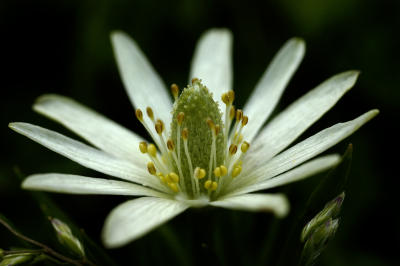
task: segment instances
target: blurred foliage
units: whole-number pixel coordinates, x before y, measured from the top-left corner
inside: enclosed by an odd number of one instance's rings
[[[354,145],[353,160],[340,227],[328,249],[321,255],[319,265],[396,265],[400,263],[397,254],[400,242],[399,217],[397,213],[397,158],[389,154],[398,142],[395,126],[399,120],[400,78],[398,74],[398,32],[400,24],[400,2],[395,0],[297,0],[268,1],[206,0],[202,1],[98,0],[2,0],[0,4],[0,19],[2,62],[1,144],[0,183],[1,212],[14,222],[16,226],[34,238],[44,242],[54,237],[47,220],[28,192],[20,190],[20,182],[13,170],[16,165],[27,175],[40,172],[58,172],[102,176],[97,173],[83,168],[12,132],[6,127],[9,121],[27,121],[71,135],[68,131],[32,112],[30,106],[38,95],[49,92],[70,96],[139,133],[144,132],[134,118],[133,110],[125,93],[118,75],[109,40],[109,32],[116,29],[124,30],[136,40],[167,84],[176,83],[182,86],[186,85],[190,61],[195,43],[201,33],[211,27],[226,27],[232,30],[234,37],[234,81],[239,107],[243,104],[273,55],[286,40],[293,36],[303,37],[307,43],[307,52],[303,62],[284,94],[278,109],[282,108],[333,74],[350,69],[360,69],[362,74],[355,87],[321,120],[302,136],[308,136],[332,124],[351,119],[372,108],[380,108],[381,114],[351,137],[333,148],[332,152],[343,152],[350,141]],[[277,227],[287,227],[293,216],[279,221],[264,213],[257,214],[213,209],[188,211],[150,234],[123,248],[106,252],[120,264],[157,265],[170,265],[172,261],[180,265],[208,263],[218,265],[265,265],[265,261],[282,249],[286,235],[278,232]],[[79,196],[48,194],[92,239],[99,243],[102,224],[108,212],[126,197],[107,196]],[[293,210],[302,207],[320,180],[320,176],[277,189],[288,194]],[[0,249],[20,244],[8,231],[0,229]],[[321,205],[332,198],[327,195]],[[159,254],[150,257],[142,254]]]

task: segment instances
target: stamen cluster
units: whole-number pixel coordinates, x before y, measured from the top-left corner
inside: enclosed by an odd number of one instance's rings
[[[154,132],[143,118],[143,113],[140,109],[136,109],[136,115],[156,144],[150,144],[143,142],[139,143],[139,148],[142,153],[148,155],[149,160],[147,167],[149,173],[170,189],[171,193],[182,195],[187,199],[196,199],[206,196],[211,201],[224,192],[223,189],[235,178],[241,174],[244,154],[248,151],[250,144],[243,140],[242,130],[248,122],[248,117],[244,115],[242,110],[236,109],[233,105],[235,95],[233,91],[228,91],[220,97],[225,106],[224,118],[222,122],[222,116],[217,103],[213,99],[211,94],[199,79],[193,79],[191,84],[180,93],[177,84],[171,84],[171,91],[175,100],[169,137],[166,133],[164,122],[159,119],[155,119],[152,107],[146,107],[146,113],[153,125]]]

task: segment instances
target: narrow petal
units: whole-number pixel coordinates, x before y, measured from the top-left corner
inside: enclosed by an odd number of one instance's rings
[[[191,71],[189,77],[189,83],[193,77],[201,79],[203,83],[213,94],[214,99],[219,103],[220,108],[224,107],[221,98],[222,93],[232,89],[232,74],[233,70],[232,65],[232,35],[230,31],[226,29],[211,29],[203,34],[198,43],[195,51],[191,65]]]
[[[50,130],[26,123],[19,123],[11,123],[9,127],[19,133],[62,155],[86,167],[112,176],[155,188],[162,190],[165,190],[158,180],[146,172],[146,167],[144,163],[143,168],[130,162],[113,156],[104,152]]]
[[[249,122],[246,127],[246,137],[250,142],[252,140],[269,116],[277,104],[284,90],[290,79],[298,67],[305,53],[305,44],[303,40],[298,38],[292,38],[284,44],[284,45],[275,56],[267,69],[256,86],[251,96],[244,107],[244,114],[249,117]]]
[[[258,212],[263,211],[273,212],[276,216],[281,218],[287,215],[289,211],[289,203],[286,197],[282,194],[244,194],[235,196],[227,197],[217,201],[210,202],[210,205],[220,207],[237,210],[252,211]]]
[[[377,110],[372,110],[355,119],[344,123],[339,123],[331,127],[327,128],[297,144],[273,158],[267,163],[263,165],[260,161],[256,166],[248,166],[254,169],[252,175],[259,179],[265,180],[265,179],[273,177],[290,169],[312,158],[328,149],[350,135],[375,116],[380,112]],[[247,158],[251,161],[254,161],[254,158]],[[258,148],[265,149],[262,146]],[[260,155],[262,159],[262,155]]]
[[[163,82],[134,40],[124,33],[119,31],[111,33],[111,39],[118,67],[123,83],[132,102],[135,107],[144,110],[148,107],[152,107],[155,111],[155,116],[163,120],[167,129],[169,128],[171,116],[172,105],[171,98]]]
[[[178,201],[166,199],[150,197],[145,197],[128,201],[118,206],[110,213],[105,222],[102,235],[105,246],[109,248],[114,248],[119,247],[142,236],[181,213],[188,208],[188,205]]]
[[[71,99],[60,95],[43,95],[37,99],[33,107],[35,111],[60,123],[86,140],[95,146],[109,153],[121,158],[134,160],[142,156],[139,152],[138,145],[142,138],[130,131],[107,118]]]
[[[283,111],[275,118],[262,130],[253,143],[254,146],[264,145],[263,157],[259,158],[265,162],[283,150],[324,114],[335,105],[338,100],[354,85],[359,74],[359,71],[348,71],[334,76],[324,82],[300,98]]]
[[[290,183],[299,181],[316,174],[324,171],[331,168],[336,165],[340,162],[340,156],[336,154],[324,156],[314,159],[295,168],[289,171],[279,175],[272,178],[261,179],[257,182],[254,182],[258,179],[250,176],[247,180],[247,183],[237,184],[231,183],[231,186],[227,190],[227,195],[238,195],[271,188],[284,185]],[[266,173],[265,177],[268,177],[268,174]]]
[[[53,173],[48,173],[46,174],[37,174],[27,177],[22,184],[22,188],[32,190],[38,190],[61,193],[76,194],[87,194],[110,195],[144,196],[165,197],[168,195],[151,189],[128,182],[96,178],[76,175]]]

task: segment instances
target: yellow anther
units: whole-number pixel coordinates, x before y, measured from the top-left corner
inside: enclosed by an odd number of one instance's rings
[[[211,188],[212,184],[212,181],[211,180],[207,180],[204,184],[205,189],[207,189],[207,190]]]
[[[221,176],[225,176],[228,172],[228,169],[223,165],[220,166],[221,172]]]
[[[201,179],[205,177],[206,175],[206,171],[203,169],[199,167],[196,167],[194,171],[194,176],[199,179]]]
[[[143,114],[141,110],[142,109],[136,109],[135,114],[137,119],[141,122],[143,122]]]
[[[169,175],[172,181],[172,182],[177,183],[179,182],[179,177],[176,173],[172,172],[169,174]]]
[[[168,150],[173,151],[174,149],[174,143],[172,139],[170,137],[167,141],[167,146]]]
[[[199,79],[197,78],[192,78],[192,81],[191,79],[192,84],[197,83],[195,82],[199,82]]]
[[[221,95],[221,99],[227,106],[230,102],[229,99],[230,101],[228,93],[224,93]]]
[[[216,167],[213,172],[216,177],[220,177],[221,175],[221,171],[220,167]]]
[[[140,151],[144,154],[147,153],[147,143],[145,142],[140,142],[139,147]]]
[[[165,176],[161,173],[160,172],[156,174],[159,178],[162,183],[166,183]]]
[[[156,170],[155,166],[153,162],[149,162],[147,165],[148,172],[152,175],[155,175],[156,174]]]
[[[231,144],[229,148],[229,153],[232,155],[236,154],[237,150],[237,145],[233,144]]]
[[[179,193],[179,189],[176,183],[168,183],[168,185],[173,191],[177,193],[178,191]]]
[[[182,131],[182,135],[181,133],[183,140],[187,140],[188,138],[188,136],[189,132],[187,128],[184,128]]]
[[[230,109],[229,116],[230,120],[234,120],[233,119],[235,116],[235,107],[233,106],[232,105]]]
[[[165,124],[161,121],[163,120],[158,119],[155,124],[155,129],[157,133],[157,134],[161,135],[165,128],[164,125]]]
[[[148,153],[153,157],[156,157],[157,151],[157,149],[155,145],[153,144],[149,144],[147,148]]]
[[[243,126],[247,125],[248,121],[248,117],[247,116],[243,116],[242,121],[242,126]]]
[[[185,113],[181,112],[179,113],[178,113],[177,117],[177,121],[179,125],[181,125],[184,119],[184,114]]]
[[[207,117],[206,122],[208,125],[210,129],[214,131],[215,130],[214,127],[215,129],[215,125],[214,122],[210,119],[212,118],[208,118]]]
[[[241,151],[244,153],[246,153],[250,146],[250,144],[248,142],[244,141],[241,146]]]
[[[211,189],[211,191],[215,191],[216,190],[218,186],[217,182],[213,181],[215,182],[212,182]]]
[[[167,175],[163,176],[165,177],[165,181],[168,183],[173,183],[172,179],[168,173]]]
[[[242,166],[240,165],[236,165],[238,166],[235,166],[232,172],[232,177],[234,178],[238,176],[240,174],[242,170]]]
[[[147,107],[146,110],[146,112],[149,118],[153,121],[154,119],[154,115],[153,111],[151,107]]]
[[[179,90],[179,86],[178,88],[177,84],[174,83],[170,86],[172,94],[175,100],[178,98]]]
[[[241,121],[241,120],[243,117],[243,111],[241,109],[237,109],[236,112],[236,118],[237,122]]]
[[[228,95],[230,104],[232,104],[235,98],[235,94],[233,90],[229,90],[227,93]]]

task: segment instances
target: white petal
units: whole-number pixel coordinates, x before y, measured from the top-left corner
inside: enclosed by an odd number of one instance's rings
[[[291,143],[326,112],[335,105],[338,100],[354,85],[359,74],[359,71],[349,71],[334,76],[324,82],[317,87],[300,98],[282,112],[275,118],[262,130],[253,143],[254,147],[261,145],[265,146],[260,159],[266,162],[271,158],[287,147]]]
[[[276,216],[281,217],[286,216],[289,211],[289,203],[286,197],[282,194],[244,194],[235,196],[227,197],[217,201],[210,202],[210,205],[220,207],[237,210],[254,211],[264,211],[273,212]]]
[[[109,153],[121,158],[136,160],[140,160],[144,157],[139,153],[138,145],[142,138],[130,131],[107,118],[67,97],[56,95],[43,95],[37,100],[33,106],[34,110],[54,120],[59,122],[88,141],[95,146]]]
[[[9,127],[19,133],[37,142],[53,151],[58,153],[88,168],[119,178],[123,179],[162,190],[166,190],[165,189],[156,178],[147,173],[146,166],[140,167],[128,161],[118,158],[99,150],[50,130],[26,123],[21,123],[11,123]]]
[[[344,123],[339,123],[333,126],[323,130],[299,143],[273,158],[266,164],[261,163],[257,169],[253,171],[252,176],[257,176],[257,179],[265,180],[265,179],[270,178],[286,171],[310,159],[328,149],[350,135],[380,112],[377,110],[372,110],[355,119]]]
[[[255,183],[256,178],[250,176],[247,180],[249,184],[248,185],[242,184],[240,185],[231,183],[231,187],[227,189],[229,195],[236,195],[262,190],[272,188],[294,182],[299,181],[316,174],[331,168],[340,162],[340,156],[335,154],[320,157],[312,160],[297,167],[289,171],[272,178],[271,179],[267,178],[263,181],[262,179]]]
[[[292,38],[284,44],[284,45],[275,56],[265,72],[264,73],[244,107],[244,114],[249,117],[249,122],[245,128],[245,135],[247,140],[252,141],[252,140],[269,116],[277,104],[284,90],[290,79],[298,67],[303,57],[305,50],[305,45],[304,41],[298,38]]]
[[[164,121],[168,133],[169,124],[170,126],[172,105],[171,98],[163,82],[134,40],[124,33],[119,31],[111,33],[111,39],[120,74],[126,90],[134,106],[143,110],[147,107],[152,107],[155,112],[155,116]]]
[[[105,222],[102,235],[105,246],[109,248],[114,248],[119,247],[144,235],[150,231],[181,213],[188,208],[188,205],[178,201],[151,197],[145,197],[128,201],[118,206],[110,213]]]
[[[166,197],[167,195],[145,187],[128,182],[112,180],[67,174],[51,173],[45,174],[37,174],[29,176],[23,181],[22,186],[24,189],[37,190],[42,190],[51,192],[75,194],[121,195],[134,196],[145,196]]]
[[[201,79],[204,85],[208,87],[209,91],[213,93],[213,97],[219,104],[220,108],[224,108],[221,98],[222,93],[232,89],[232,74],[233,70],[232,65],[232,35],[230,31],[226,29],[211,29],[202,35],[196,47],[191,66],[191,71],[189,77],[189,83],[193,77]]]

